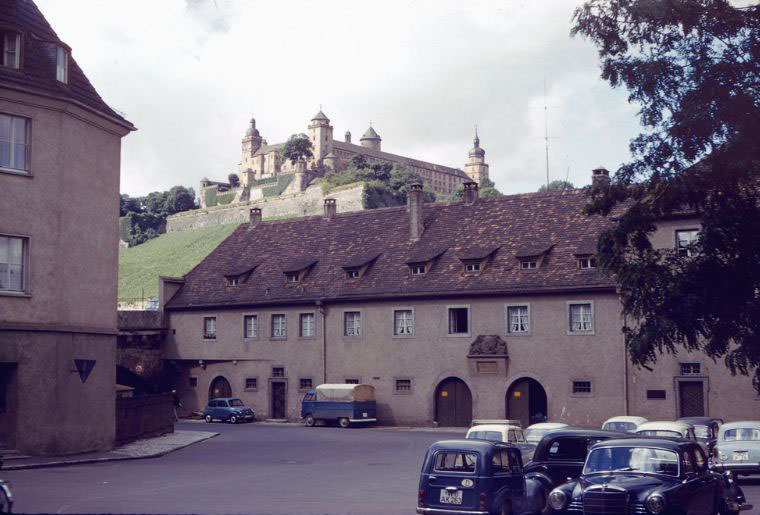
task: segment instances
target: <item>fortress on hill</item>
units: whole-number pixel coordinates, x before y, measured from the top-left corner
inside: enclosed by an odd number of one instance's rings
[[[269,144],[256,127],[256,120],[252,118],[241,143],[242,154],[237,173],[240,181],[238,185],[202,178],[199,190],[201,209],[177,214],[167,218],[167,231],[174,231],[216,224],[246,221],[250,207],[260,207],[264,217],[302,216],[320,213],[326,196],[337,199],[338,211],[353,211],[363,209],[363,184],[356,184],[325,193],[319,181],[326,173],[343,170],[349,166],[353,157],[360,155],[370,164],[388,163],[402,166],[418,174],[424,183],[440,197],[450,195],[457,186],[469,181],[480,183],[488,178],[489,168],[476,131],[464,170],[387,152],[382,149],[382,139],[371,124],[359,140],[359,144],[353,143],[350,131],[346,131],[343,140],[336,139],[329,118],[320,110],[309,122],[306,133],[311,140],[313,157],[294,164],[282,157],[281,150],[285,143]]]

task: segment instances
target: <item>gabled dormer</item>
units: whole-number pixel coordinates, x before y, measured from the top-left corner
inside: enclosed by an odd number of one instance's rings
[[[485,270],[494,255],[500,247],[498,246],[473,246],[468,248],[464,248],[457,252],[457,257],[463,265],[463,270],[465,274],[477,274]]]
[[[406,261],[406,265],[408,266],[410,275],[413,277],[418,277],[425,276],[431,269],[438,258],[446,252],[447,248],[443,247],[437,248],[422,248],[416,249],[410,253],[409,257]]]
[[[515,258],[518,260],[520,270],[531,270],[540,268],[545,265],[546,260],[554,245],[555,244],[538,244],[534,246],[520,248],[515,254]]]
[[[286,264],[282,269],[283,275],[284,273],[286,283],[293,284],[301,282],[308,274],[313,267],[317,262],[317,260],[312,258],[298,258]]]
[[[346,262],[341,267],[345,272],[347,279],[357,279],[365,275],[365,274],[381,253],[377,252],[365,253],[367,254],[358,255]]]

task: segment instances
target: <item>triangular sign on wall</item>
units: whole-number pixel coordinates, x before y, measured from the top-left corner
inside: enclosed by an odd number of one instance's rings
[[[76,370],[79,374],[82,383],[85,383],[96,363],[96,360],[74,359]]]

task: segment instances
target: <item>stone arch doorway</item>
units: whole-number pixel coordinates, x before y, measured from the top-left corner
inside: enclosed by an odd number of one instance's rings
[[[209,389],[209,400],[214,398],[225,397],[232,397],[232,392],[231,387],[229,382],[226,378],[222,376],[217,376],[211,383]]]
[[[435,396],[435,419],[441,427],[470,427],[472,420],[472,396],[469,388],[464,381],[455,377],[449,377],[440,382],[436,389]]]
[[[505,406],[506,418],[519,420],[524,428],[532,424],[546,421],[548,417],[547,395],[542,385],[535,379],[526,377],[515,380],[507,390],[505,401]]]

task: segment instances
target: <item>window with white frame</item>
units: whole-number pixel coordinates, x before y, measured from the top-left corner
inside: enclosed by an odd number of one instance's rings
[[[573,303],[569,305],[569,316],[570,332],[589,332],[594,330],[592,303]]]
[[[362,328],[361,327],[361,313],[354,311],[344,312],[344,336],[360,336]]]
[[[360,269],[356,268],[354,269],[348,269],[346,270],[346,274],[348,279],[355,279],[360,277]]]
[[[244,338],[258,338],[258,316],[254,314],[252,315],[245,315],[243,320],[244,324]]]
[[[681,375],[701,375],[701,362],[680,362],[680,369]]]
[[[64,83],[68,83],[68,73],[69,65],[68,61],[69,59],[68,52],[64,47],[58,46],[56,54],[56,78],[59,82]]]
[[[30,121],[26,118],[8,115],[9,114],[0,114],[0,167],[14,170],[29,171],[29,131]]]
[[[537,268],[537,260],[533,258],[529,259],[524,259],[520,261],[520,268],[523,269],[533,269]]]
[[[273,314],[271,320],[271,336],[274,338],[284,338],[287,336],[286,325],[286,314]]]
[[[20,33],[8,30],[0,30],[0,43],[2,46],[2,66],[15,69],[20,68],[20,60],[21,38]]]
[[[481,264],[478,260],[478,262],[468,262],[464,264],[465,270],[465,272],[472,273],[481,271]]]
[[[596,257],[592,256],[583,256],[578,258],[579,268],[582,269],[595,269],[597,266],[597,261]]]
[[[0,292],[24,292],[26,288],[25,267],[27,242],[26,238],[7,236],[0,236]]]
[[[315,337],[315,317],[314,313],[301,313],[299,316],[299,337]]]
[[[300,274],[297,272],[289,272],[285,274],[286,278],[287,283],[294,283],[299,282],[300,278]]]
[[[448,310],[448,335],[464,335],[469,334],[469,308],[465,307],[450,307]]]
[[[699,230],[694,229],[690,230],[676,230],[676,242],[678,255],[686,257],[691,257],[694,252],[694,244],[697,242]]]
[[[522,305],[518,306],[507,306],[507,325],[509,333],[526,333],[530,331],[529,309],[527,305]]]
[[[414,264],[410,265],[411,274],[414,275],[424,275],[426,272],[426,266],[423,264]]]
[[[414,331],[414,317],[412,309],[400,309],[398,310],[394,310],[394,336],[412,336]]]
[[[217,327],[217,320],[215,316],[208,316],[203,318],[203,339],[216,339]]]

